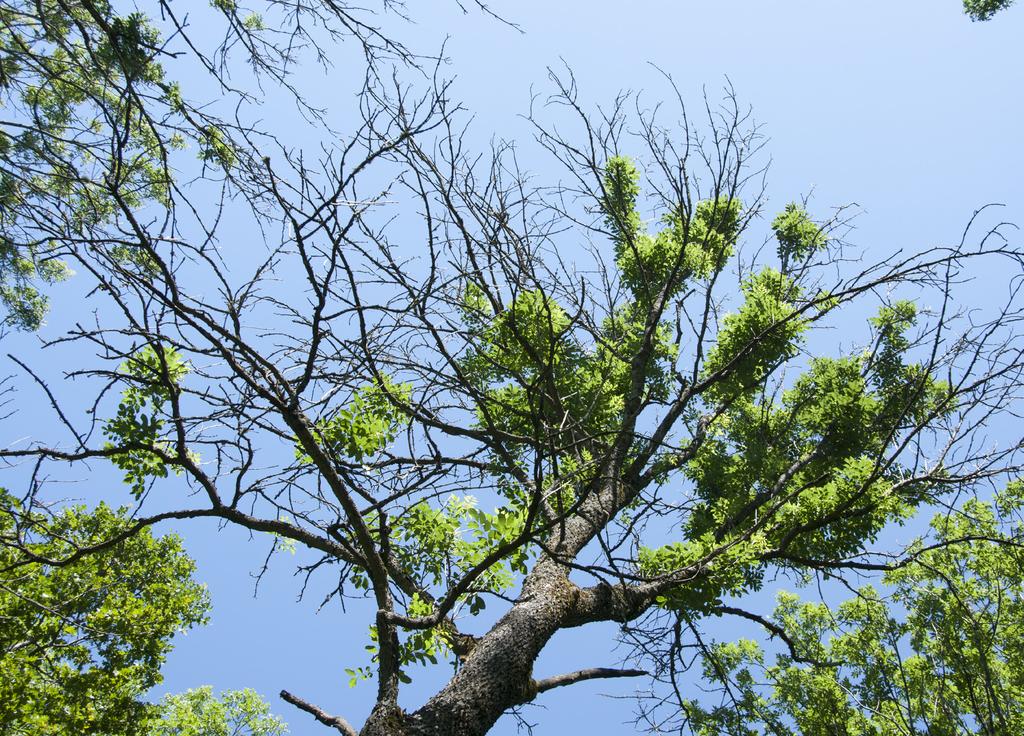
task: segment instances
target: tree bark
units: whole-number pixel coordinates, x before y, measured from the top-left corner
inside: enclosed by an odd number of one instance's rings
[[[532,671],[534,661],[550,639],[572,616],[579,589],[568,580],[567,571],[548,559],[538,564],[525,583],[520,597],[513,606],[477,644],[457,674],[420,709],[406,716],[395,713],[370,718],[361,732],[361,736],[483,736],[509,708],[533,699],[538,692]]]

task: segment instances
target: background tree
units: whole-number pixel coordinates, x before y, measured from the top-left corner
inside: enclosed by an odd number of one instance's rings
[[[180,694],[165,696],[160,707],[160,718],[151,729],[152,736],[280,736],[288,732],[282,721],[270,714],[268,705],[251,689],[222,693],[219,698],[214,696],[211,688],[203,687]]]
[[[768,626],[791,647],[769,667],[760,645],[750,641],[698,647],[707,679],[722,685],[723,701],[711,709],[693,700],[683,701],[680,712],[696,734],[772,734],[881,733],[907,735],[934,733],[1006,734],[1021,731],[1023,689],[1021,676],[1022,548],[1001,538],[998,519],[1021,506],[1020,484],[1014,483],[991,504],[969,501],[957,516],[937,515],[932,522],[937,546],[916,550],[904,566],[889,566],[882,589],[862,587],[856,597],[833,608],[820,603],[801,603],[796,596],[783,594]]]
[[[995,14],[1009,7],[1013,4],[1013,0],[964,0],[964,5],[965,11],[972,19],[978,21],[983,21],[991,19]]]
[[[106,0],[3,0],[0,4],[0,103],[6,112],[0,137],[0,303],[7,313],[2,325],[29,330],[38,328],[46,314],[48,300],[43,288],[71,275],[61,251],[70,234],[59,225],[101,223],[114,215],[120,198],[130,208],[167,207],[173,190],[182,195],[170,162],[173,152],[191,148],[204,161],[221,165],[234,159],[232,140],[247,131],[234,119],[217,117],[207,105],[197,104],[164,69],[185,57],[193,77],[209,79],[223,96],[239,103],[257,101],[261,90],[236,86],[231,80],[230,61],[241,56],[258,85],[283,87],[312,120],[323,112],[305,101],[288,79],[297,62],[310,56],[325,63],[324,48],[332,42],[353,41],[369,66],[396,60],[414,67],[424,60],[376,22],[378,14],[403,16],[402,3],[386,0],[368,9],[341,2],[310,3],[299,0],[264,2],[245,9],[233,0],[215,0],[208,9],[167,1],[155,2],[152,15]],[[218,44],[203,43],[211,25],[223,33]],[[121,257],[131,259],[130,247],[114,245]],[[472,5],[493,15],[483,1]],[[199,33],[190,19],[199,14]]]
[[[160,669],[172,647],[172,637],[205,622],[209,608],[208,591],[194,580],[195,564],[182,550],[181,539],[171,534],[156,539],[148,528],[138,526],[121,511],[102,505],[91,511],[76,505],[50,514],[30,503],[31,512],[4,491],[0,533],[0,721],[4,734],[58,736],[93,733],[109,736],[278,736],[287,732],[284,723],[269,713],[269,705],[251,690],[227,692],[216,698],[209,687],[166,696],[160,704],[147,703],[147,692],[162,680]]]
[[[5,493],[0,525],[0,725],[6,734],[146,734],[156,713],[144,700],[147,691],[161,680],[160,669],[175,634],[204,622],[209,603],[205,589],[193,580],[194,564],[183,552],[179,538],[169,535],[155,539],[148,529],[133,528],[123,512],[102,506],[90,512],[82,507],[70,507],[49,516],[37,510],[24,510],[19,502]]]

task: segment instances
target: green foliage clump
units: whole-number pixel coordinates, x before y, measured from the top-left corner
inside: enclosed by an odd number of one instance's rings
[[[992,18],[996,13],[1009,7],[1014,3],[1014,0],[964,0],[964,11],[975,21],[986,21]]]
[[[703,200],[697,203],[695,215],[689,223],[689,232],[683,219],[677,216],[669,221],[677,228],[686,256],[687,270],[698,278],[708,278],[722,270],[726,262],[733,254],[741,223],[742,204],[739,200],[722,197],[714,200]]]
[[[439,507],[421,501],[393,520],[391,547],[403,569],[423,591],[437,585],[445,590],[463,575],[476,567],[498,548],[517,538],[524,530],[525,512],[509,507],[501,507],[490,513],[483,511],[472,496],[453,496]],[[506,556],[485,568],[474,584],[461,598],[455,612],[474,616],[486,609],[485,594],[506,593],[515,581],[515,575],[523,575],[527,572],[528,547],[518,546]],[[452,653],[451,631],[446,623],[427,629],[411,630],[400,642],[399,660],[403,668],[416,664],[435,664]],[[406,603],[406,615],[413,617],[424,617],[434,613],[434,605],[415,592]],[[368,678],[372,670],[368,667],[348,668],[350,687]],[[356,576],[356,587],[367,588],[370,582],[361,574]],[[377,627],[371,627],[371,640],[377,641]],[[376,657],[377,647],[375,643],[367,649]],[[403,681],[411,681],[404,668],[401,675]]]
[[[820,603],[805,603],[791,593],[780,593],[772,621],[788,634],[794,647],[777,653],[772,665],[756,641],[714,644],[704,655],[704,676],[713,683],[731,682],[729,701],[713,707],[691,699],[683,705],[696,734],[782,734],[887,734],[913,736],[920,733],[961,734],[976,732],[1010,734],[1024,731],[1024,582],[1020,575],[1024,560],[1019,539],[999,531],[999,515],[1021,506],[1020,484],[1012,484],[990,504],[972,500],[959,513],[936,515],[931,524],[935,537],[928,550],[920,549],[912,562],[885,575],[882,590],[866,585],[855,598],[833,608]]]
[[[478,426],[493,428],[509,436],[507,446],[524,452],[540,449],[550,457],[552,478],[560,478],[560,487],[584,486],[594,470],[589,459],[614,439],[615,429],[621,419],[632,380],[632,361],[641,347],[647,321],[643,310],[635,303],[626,304],[602,321],[598,343],[584,346],[577,341],[569,315],[555,300],[536,290],[521,293],[503,312],[486,319],[490,307],[474,292],[477,303],[464,318],[474,340],[462,363],[466,376],[472,381],[479,395],[476,410]],[[657,324],[653,336],[653,344],[642,374],[645,401],[665,400],[669,391],[668,369],[677,354],[669,324]],[[556,494],[557,503],[568,503],[568,497]],[[580,435],[589,438],[585,444],[575,441]]]
[[[685,542],[673,542],[657,548],[640,547],[636,566],[641,574],[650,578],[671,574],[678,578],[679,584],[659,596],[657,603],[662,607],[689,613],[708,613],[716,606],[721,605],[726,596],[739,594],[760,587],[763,576],[763,566],[759,561],[759,555],[768,549],[763,535],[753,535],[743,543],[731,545],[724,549],[714,535],[707,533],[696,537],[692,536]]]
[[[908,409],[906,420],[919,423],[931,415],[951,412],[955,407],[950,401],[948,384],[931,376],[917,363],[904,363],[904,356],[911,347],[911,340],[908,334],[917,321],[917,307],[912,301],[901,300],[880,308],[878,315],[870,320],[876,335],[875,351],[868,359],[871,379],[878,392],[883,395],[891,412],[899,412]]]
[[[466,291],[467,326],[476,340],[463,361],[463,368],[468,378],[484,392],[485,399],[477,408],[478,421],[483,425],[490,424],[523,441],[546,434],[548,428],[559,423],[564,417],[565,407],[560,400],[569,393],[562,390],[576,375],[582,356],[569,333],[571,322],[564,309],[553,299],[538,290],[520,292],[507,308],[488,319],[481,318],[489,308],[477,287],[469,286]]]
[[[177,694],[171,694],[164,697],[159,705],[160,719],[148,730],[148,736],[282,736],[288,732],[287,726],[282,720],[271,714],[269,705],[252,689],[222,692],[219,697],[213,694],[212,688],[206,686]]]
[[[108,1],[63,3],[16,0],[0,6],[0,103],[11,120],[21,123],[0,134],[0,303],[7,309],[6,324],[25,330],[37,329],[43,322],[48,302],[40,287],[58,282],[70,274],[49,238],[40,236],[40,223],[53,222],[55,211],[76,238],[115,217],[120,206],[137,207],[146,201],[167,202],[170,180],[163,161],[166,145],[174,142],[157,130],[155,116],[139,102],[143,100],[160,108],[171,100],[162,67],[156,60],[161,44],[158,32],[140,12],[118,15]]]
[[[783,263],[783,271],[790,262],[801,262],[826,246],[827,240],[826,234],[809,216],[804,207],[791,202],[771,223],[778,242],[778,254]]]
[[[688,278],[707,279],[719,272],[732,254],[739,231],[742,205],[739,200],[725,197],[697,202],[693,215],[678,211],[664,218],[666,227],[655,235],[645,233],[637,205],[639,191],[639,173],[632,161],[625,157],[613,157],[605,164],[604,195],[601,204],[606,223],[612,232],[616,261],[622,281],[642,304],[648,305],[661,294],[667,299],[678,293]]]
[[[524,512],[501,507],[492,515],[478,508],[476,498],[451,496],[445,505],[437,508],[422,502],[410,508],[395,521],[395,539],[402,544],[399,552],[406,566],[421,584],[446,585],[477,565],[497,547],[512,540],[522,532],[525,519]],[[506,559],[488,568],[478,580],[475,594],[469,601],[471,613],[483,609],[483,601],[478,594],[483,591],[504,592],[513,584],[512,572],[525,573],[526,553],[520,548]]]
[[[784,543],[787,554],[802,559],[833,559],[854,553],[890,523],[906,520],[926,497],[924,486],[904,482],[901,468],[881,465],[877,459],[896,433],[906,425],[947,415],[953,410],[946,385],[930,376],[919,364],[905,362],[911,342],[908,336],[917,316],[912,304],[900,302],[884,307],[870,322],[876,332],[876,350],[856,357],[815,359],[781,396],[764,396],[758,383],[783,352],[791,350],[801,324],[793,319],[782,339],[753,341],[755,334],[767,335],[772,325],[792,313],[763,286],[759,294],[753,290],[738,315],[727,317],[717,345],[708,356],[708,372],[725,366],[723,355],[733,354],[738,379],[728,375],[708,395],[726,403],[723,413],[709,428],[705,442],[683,471],[693,481],[696,499],[683,534],[688,541],[642,551],[638,567],[645,576],[653,577],[691,568],[695,577],[664,597],[663,604],[673,608],[705,610],[720,603],[723,596],[758,590],[766,568],[759,555]],[[770,286],[785,278],[767,271]],[[764,353],[741,354],[749,343]]]
[[[101,505],[91,512],[80,506],[67,508],[53,516],[25,511],[14,497],[0,490],[0,539],[0,674],[0,732],[14,736],[105,734],[112,736],[144,736],[159,712],[140,698],[161,679],[159,670],[170,648],[172,635],[204,622],[209,605],[206,589],[194,581],[195,565],[185,553],[178,537],[169,534],[157,539],[144,529],[119,543],[67,565],[25,561],[24,554],[13,543],[17,531],[27,551],[40,560],[63,561],[81,548],[103,543],[124,531],[131,523],[125,512]]]
[[[315,429],[319,444],[330,453],[347,457],[360,463],[384,449],[397,435],[407,416],[398,407],[409,402],[412,385],[405,383],[396,383],[385,375],[380,383],[367,385],[356,391],[348,405],[336,412],[332,417],[316,422]],[[304,464],[312,461],[302,449],[297,449],[297,456]]]
[[[228,170],[234,166],[237,160],[237,154],[226,136],[219,128],[209,126],[203,130],[199,155],[200,159],[204,161],[218,163],[223,169]]]
[[[7,313],[1,324],[24,330],[35,330],[42,326],[48,307],[48,298],[37,288],[37,284],[55,284],[68,278],[72,273],[64,261],[46,255],[51,249],[43,247],[20,248],[0,235],[0,301]],[[2,202],[4,195],[3,190],[5,179],[0,178],[0,230],[4,219]]]
[[[137,499],[144,493],[149,479],[168,477],[168,464],[163,454],[169,450],[170,444],[163,438],[167,403],[177,394],[179,381],[189,372],[188,363],[173,348],[161,347],[159,351],[147,345],[123,363],[119,371],[129,382],[129,386],[124,390],[115,417],[105,423],[103,432],[109,441],[105,449],[117,451],[110,455],[112,463],[125,472],[124,479]]]
[[[601,207],[605,215],[605,221],[611,232],[616,246],[617,252],[631,242],[636,240],[642,228],[642,221],[636,207],[640,189],[639,183],[640,173],[631,159],[624,156],[615,156],[606,161]]]
[[[780,364],[796,354],[798,337],[806,330],[806,321],[798,315],[794,303],[800,296],[800,291],[790,278],[770,268],[765,268],[742,283],[744,301],[738,312],[726,316],[719,331],[715,345],[706,358],[704,372],[706,376],[718,375],[708,393],[709,398],[719,400],[740,395],[756,387]]]

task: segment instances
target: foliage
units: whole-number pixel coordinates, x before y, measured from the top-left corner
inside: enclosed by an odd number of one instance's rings
[[[827,241],[826,235],[817,224],[812,221],[804,208],[796,203],[791,203],[772,221],[772,228],[778,242],[777,252],[785,270],[790,261],[801,262],[824,247]]]
[[[736,541],[710,565],[714,573],[663,598],[661,604],[684,611],[692,608],[706,612],[722,603],[725,596],[760,590],[764,571],[760,555],[787,539],[794,557],[821,559],[851,554],[876,537],[886,524],[908,518],[923,499],[920,488],[904,482],[908,474],[898,467],[881,468],[875,459],[892,437],[893,428],[907,415],[928,419],[951,412],[947,387],[914,364],[904,365],[901,358],[910,343],[903,336],[916,320],[913,304],[901,301],[872,320],[883,348],[855,358],[814,358],[808,370],[779,399],[761,394],[757,388],[778,361],[791,356],[803,326],[772,294],[777,292],[757,285],[764,279],[773,287],[783,278],[773,272],[761,272],[746,289],[746,299],[740,311],[725,318],[721,335],[707,362],[707,371],[721,371],[729,365],[724,356],[742,354],[743,346],[755,342],[766,354],[745,356],[735,374],[719,380],[708,396],[724,398],[730,405],[710,431],[708,440],[685,468],[699,500],[692,510],[686,532],[689,541],[641,551],[640,567],[651,575],[684,568],[702,559],[734,535]],[[751,530],[757,511],[776,498],[772,523]],[[778,340],[762,338],[776,325],[790,321]],[[779,486],[781,478],[787,488],[802,489],[791,495]],[[807,529],[799,538],[792,538],[792,529]]]
[[[154,27],[138,11],[120,16],[108,1],[17,0],[0,5],[0,104],[15,123],[0,135],[0,301],[8,311],[5,323],[23,329],[39,328],[47,310],[47,299],[38,286],[63,280],[71,271],[61,258],[57,242],[63,233],[45,221],[47,211],[61,211],[68,231],[84,231],[112,217],[120,205],[137,206],[148,200],[167,201],[170,183],[165,164],[167,145],[176,145],[143,103],[148,97],[166,105],[173,92],[158,61],[160,40]],[[38,237],[40,227],[55,237]]]
[[[964,0],[964,8],[966,13],[975,21],[984,21],[988,20],[998,12],[1007,8],[1013,4],[1014,0]]]
[[[164,696],[159,706],[160,718],[149,730],[147,736],[280,736],[287,733],[287,727],[280,719],[270,713],[269,705],[256,693],[250,689],[222,692],[218,698],[209,686]]]
[[[769,374],[781,364],[797,354],[797,340],[806,328],[806,320],[798,314],[795,304],[802,294],[790,278],[770,268],[766,268],[742,283],[744,302],[737,312],[726,315],[714,346],[709,353],[705,366],[705,376],[721,375],[710,389],[712,398],[733,399],[755,391]]]
[[[113,463],[125,472],[124,479],[135,497],[143,495],[150,478],[167,478],[168,466],[164,456],[170,446],[162,437],[168,404],[176,394],[178,383],[189,370],[188,365],[175,350],[163,347],[156,349],[147,345],[121,365],[120,372],[131,382],[124,391],[115,417],[104,424],[104,434],[111,440],[105,448],[114,452],[110,456]]]
[[[605,166],[603,210],[615,244],[616,262],[623,282],[636,296],[641,303],[650,303],[656,297],[669,298],[677,293],[689,277],[707,279],[718,273],[732,254],[741,223],[742,204],[738,199],[722,198],[698,201],[692,216],[678,210],[665,217],[666,228],[653,236],[643,231],[641,218],[637,208],[637,198],[640,193],[639,173],[632,161],[622,155],[609,159]]]
[[[1017,484],[990,504],[971,500],[958,515],[937,515],[931,523],[940,545],[920,550],[911,563],[885,575],[883,589],[866,586],[857,591],[857,597],[835,607],[801,602],[795,594],[781,593],[772,620],[791,638],[795,650],[775,655],[773,664],[757,642],[749,640],[711,646],[703,653],[705,677],[729,690],[721,706],[710,708],[690,699],[685,705],[694,733],[703,735],[876,734],[1011,734],[1024,729],[1024,584],[1020,572],[1024,561],[1017,528],[1009,538],[1001,533],[997,519],[1022,502]]]
[[[24,511],[16,499],[4,492],[0,529],[0,695],[0,732],[16,735],[103,733],[112,736],[146,733],[157,711],[142,699],[148,689],[161,681],[160,671],[174,635],[205,621],[209,601],[204,587],[193,581],[194,563],[185,555],[179,539],[171,534],[156,538],[144,529],[111,546],[108,540],[125,531],[130,523],[124,512],[101,505],[91,512],[80,506],[66,508],[54,516]],[[49,564],[46,560],[61,561],[96,544],[103,548],[70,564]]]
[[[458,497],[453,495],[439,507],[422,502],[410,508],[396,522],[392,544],[403,570],[418,586],[405,604],[405,613],[412,617],[428,616],[433,612],[434,604],[419,593],[434,587],[447,587],[484,562],[487,557],[503,546],[510,546],[513,550],[509,555],[485,566],[475,585],[460,597],[459,613],[476,616],[486,608],[486,596],[506,593],[513,585],[517,576],[527,573],[528,553],[522,546],[512,544],[524,531],[525,512],[503,507],[490,514],[478,508],[478,500],[471,496]],[[402,641],[399,659],[402,666],[402,682],[411,682],[408,665],[436,664],[455,655],[458,646],[452,626],[441,625],[412,632]],[[365,667],[346,668],[350,686],[371,678],[374,669]],[[367,648],[376,661],[378,635],[375,625],[371,630],[371,644]],[[355,586],[368,589],[371,583],[362,573],[356,573]]]
[[[468,496],[460,498],[452,496],[445,505],[438,508],[425,503],[414,506],[400,519],[396,531],[397,540],[405,543],[400,552],[407,567],[423,584],[442,585],[454,580],[481,562],[488,552],[513,539],[523,531],[523,515],[503,507],[491,515],[479,509],[475,498]],[[525,573],[525,555],[521,550],[516,554],[488,568],[477,584],[478,591],[504,592],[513,584],[513,572]],[[477,594],[469,603],[471,613],[475,614],[484,607],[483,599]]]
[[[366,458],[376,454],[394,440],[404,418],[399,408],[401,404],[408,401],[411,388],[410,384],[396,384],[386,375],[380,382],[362,387],[354,393],[351,401],[329,418],[316,423],[315,429],[322,447],[329,452],[361,462]],[[301,462],[311,462],[310,457],[299,448],[296,453]]]

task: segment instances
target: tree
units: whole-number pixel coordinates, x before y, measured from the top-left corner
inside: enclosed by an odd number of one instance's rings
[[[31,357],[20,362],[54,406],[60,437],[0,451],[9,464],[28,463],[30,483],[67,465],[108,460],[124,477],[136,530],[172,519],[214,518],[271,535],[272,545],[300,547],[303,572],[336,576],[336,595],[366,595],[368,661],[349,663],[353,680],[375,680],[375,707],[359,734],[484,734],[507,711],[587,679],[652,675],[672,685],[709,620],[730,615],[782,638],[793,660],[842,654],[813,648],[743,600],[777,577],[850,581],[861,572],[891,573],[881,584],[900,590],[901,572],[926,576],[920,557],[938,566],[977,536],[938,528],[911,543],[893,543],[890,528],[937,507],[957,523],[981,513],[962,500],[1008,486],[1020,472],[1017,437],[992,446],[981,433],[1013,414],[1022,379],[1018,293],[983,314],[962,305],[963,281],[986,264],[1010,273],[1023,263],[998,226],[950,246],[868,262],[842,244],[843,214],[819,221],[798,201],[770,218],[771,248],[745,249],[743,237],[762,212],[759,135],[731,94],[698,131],[687,120],[669,129],[656,114],[627,115],[629,96],[595,116],[586,113],[572,81],[557,81],[552,103],[579,125],[570,137],[534,114],[539,144],[566,167],[567,185],[537,186],[519,170],[512,145],[497,145],[487,159],[473,153],[441,75],[419,97],[398,72],[367,76],[360,99],[361,125],[314,165],[304,152],[240,123],[187,187],[170,187],[160,217],[123,195],[124,182],[107,178],[97,184],[114,207],[109,217],[32,223],[81,277],[90,279],[97,324],[76,324],[47,350],[91,346],[96,353],[69,393]],[[533,663],[560,630],[611,621],[636,648],[636,662],[544,677]],[[814,615],[788,600],[779,617],[807,639],[828,634]],[[285,690],[281,697],[341,734],[358,733],[348,721]],[[411,713],[398,700],[413,675],[437,678],[436,693]],[[983,537],[996,550],[1020,543],[1011,506]],[[693,715],[705,707],[684,697],[662,701]],[[840,349],[824,338],[836,324],[848,338]],[[256,264],[241,238],[264,238]],[[756,656],[746,647],[728,675]],[[836,667],[822,660],[824,688]],[[704,646],[716,662],[728,651]]]
[[[1021,486],[1016,482],[992,504],[968,501],[960,517],[936,516],[932,522],[939,545],[917,550],[907,564],[886,573],[885,583],[892,593],[886,598],[870,585],[857,591],[857,597],[831,610],[822,604],[801,603],[796,596],[782,594],[770,624],[791,645],[791,652],[777,657],[774,665],[766,668],[764,653],[755,641],[709,646],[700,653],[708,679],[724,686],[723,705],[709,710],[691,700],[681,710],[698,734],[888,733],[910,736],[921,733],[1017,734],[1024,726],[1024,682],[1022,678],[1022,549],[999,543],[999,518],[1021,506]],[[770,696],[754,684],[767,681],[771,687]],[[969,540],[971,544],[945,545],[952,540]]]
[[[123,8],[109,0],[4,0],[0,5],[0,102],[9,118],[0,134],[0,303],[7,313],[1,325],[32,331],[42,324],[49,303],[43,287],[65,280],[71,273],[58,247],[68,236],[53,226],[54,215],[71,228],[104,222],[115,215],[120,197],[128,207],[166,206],[177,181],[169,166],[174,152],[192,147],[203,161],[224,165],[232,160],[232,137],[246,131],[196,105],[166,73],[165,65],[186,52],[200,73],[214,81],[224,95],[243,101],[255,99],[257,92],[236,88],[229,82],[228,61],[241,53],[258,82],[284,86],[314,119],[320,112],[307,104],[289,82],[290,69],[307,49],[323,58],[322,45],[330,40],[352,39],[371,65],[393,58],[414,65],[419,58],[401,42],[374,24],[375,11],[343,2],[309,3],[298,0],[266,2],[260,10],[245,10],[232,0],[214,0],[202,21],[223,29],[223,39],[208,52],[197,39],[188,15],[167,1],[157,3],[160,18],[166,20],[164,32],[144,13]],[[381,10],[386,13],[402,8],[393,0],[383,0]],[[133,252],[122,246],[118,255],[131,260]],[[474,4],[489,14],[488,6],[478,0]],[[289,36],[288,44],[276,43],[281,36]],[[165,39],[177,39],[177,48]]]
[[[141,698],[161,679],[159,671],[176,633],[204,622],[209,602],[205,589],[192,579],[194,564],[183,552],[180,540],[171,534],[156,539],[148,529],[133,529],[125,513],[102,505],[89,513],[82,507],[68,507],[50,517],[38,511],[21,511],[21,503],[4,492],[0,529],[0,728],[6,734],[66,734],[99,733],[111,735],[147,734],[155,710]]]
[[[269,706],[252,690],[225,692],[217,699],[209,687],[166,696],[159,705],[146,702],[147,691],[162,680],[160,672],[174,635],[205,622],[209,607],[208,591],[193,579],[195,564],[182,550],[181,539],[171,534],[156,539],[148,528],[137,527],[123,512],[102,505],[90,511],[82,506],[67,507],[55,514],[22,510],[23,504],[3,491],[3,514],[0,518],[0,726],[4,734],[61,736],[88,733],[119,736],[279,736],[287,731],[282,721],[269,714]]]
[[[974,21],[985,21],[990,19],[997,13],[1009,7],[1013,4],[1013,0],[964,0],[964,5],[965,11]]]
[[[160,713],[161,717],[150,731],[152,736],[280,736],[288,732],[284,723],[270,714],[268,705],[252,690],[245,690],[222,693],[219,698],[214,696],[210,687],[203,687],[180,694],[166,696],[161,703]]]

